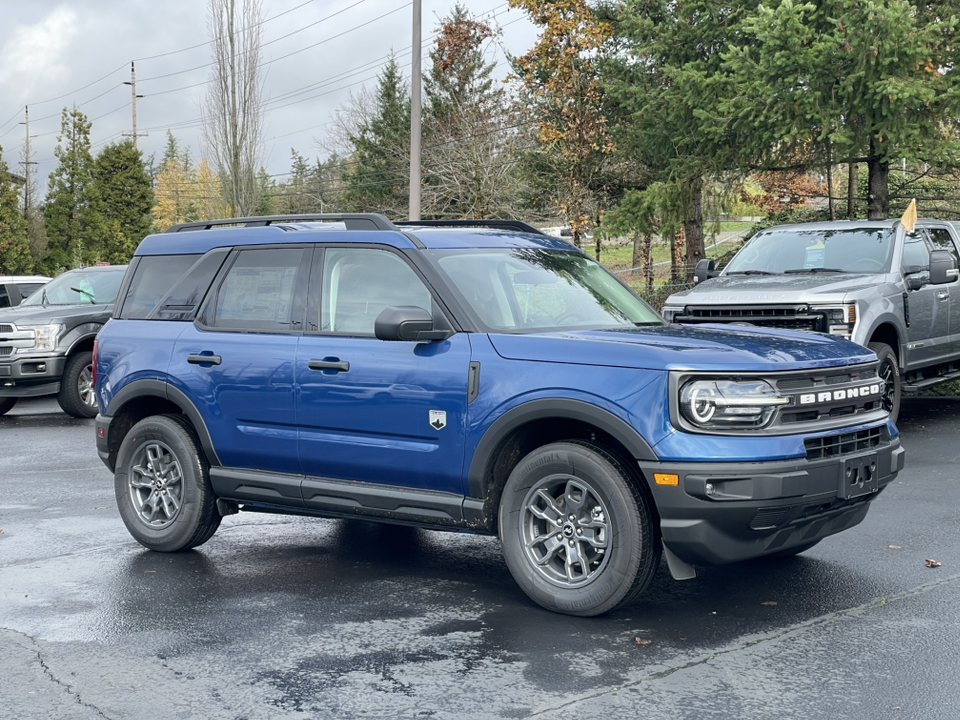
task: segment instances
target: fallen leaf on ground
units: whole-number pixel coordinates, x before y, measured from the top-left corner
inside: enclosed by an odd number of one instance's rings
[[[777,606],[778,603],[775,601],[765,601],[761,603],[761,605],[768,606]]]
[[[942,566],[941,562],[934,559],[926,559],[926,566],[930,568],[937,568]]]
[[[634,642],[638,645],[647,645],[652,644],[652,640],[637,637]]]
[[[889,545],[890,550],[891,549],[895,549],[897,550],[902,549],[901,546],[895,545]]]

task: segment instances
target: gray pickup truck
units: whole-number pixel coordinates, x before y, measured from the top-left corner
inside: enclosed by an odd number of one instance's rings
[[[94,338],[111,316],[118,291],[126,270],[126,265],[73,269],[42,285],[17,306],[0,309],[0,416],[12,409],[20,398],[56,395],[61,408],[72,417],[89,418],[97,415],[97,404],[93,389],[93,356]]]
[[[894,421],[899,413],[901,395],[960,377],[960,254],[958,250],[960,223],[923,219],[909,233],[900,221],[843,221],[775,226],[760,232],[747,242],[721,272],[716,272],[713,260],[702,260],[696,268],[696,287],[670,296],[662,312],[669,322],[745,324],[821,332],[845,337],[874,351],[881,361],[880,375],[886,382],[884,401]]]

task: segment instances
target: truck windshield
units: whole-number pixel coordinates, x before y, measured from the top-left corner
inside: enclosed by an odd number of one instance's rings
[[[22,302],[20,306],[61,305],[98,304],[112,304],[115,300],[127,266],[114,266],[109,269],[74,270],[63,274],[52,280]]]
[[[487,331],[509,333],[541,332],[577,328],[598,328],[664,324],[660,316],[600,264],[578,253],[530,248],[507,249],[486,249],[427,251]]]
[[[776,229],[759,233],[740,250],[724,271],[725,275],[738,274],[843,272],[856,273],[875,273],[888,272],[891,267],[895,234],[891,227],[862,228]]]

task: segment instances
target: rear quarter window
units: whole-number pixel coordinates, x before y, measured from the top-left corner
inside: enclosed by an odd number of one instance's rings
[[[146,319],[162,299],[166,296],[173,286],[198,259],[200,255],[171,255],[167,256],[145,256],[140,259],[121,308],[120,317],[124,319]]]

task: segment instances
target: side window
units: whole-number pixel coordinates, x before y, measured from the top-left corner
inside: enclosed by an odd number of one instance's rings
[[[320,327],[322,331],[353,335],[373,335],[375,319],[386,307],[402,305],[418,306],[430,311],[432,307],[432,297],[428,289],[408,264],[396,254],[383,250],[360,248],[356,249],[328,249],[325,253],[321,297],[321,310]]]
[[[19,285],[19,291],[21,296],[21,300],[25,299],[31,295],[34,292],[43,286],[44,283],[26,283]]]
[[[196,261],[201,256],[195,255],[169,255],[141,257],[129,286],[120,314],[122,319],[142,319],[147,318],[161,299],[167,294],[171,287]]]
[[[0,308],[9,307],[11,303],[7,288],[5,285],[0,284]]]
[[[909,233],[905,238],[902,259],[902,265],[904,269],[913,268],[927,269],[929,266],[929,250],[921,233]]]
[[[957,263],[957,267],[960,267],[960,256],[958,256],[957,248],[949,231],[944,228],[930,228],[928,231],[935,250],[936,249],[949,251]]]
[[[218,291],[212,325],[217,328],[250,331],[278,332],[291,329],[292,312],[296,279],[306,251],[302,248],[283,248],[279,249],[257,249],[240,251]]]

